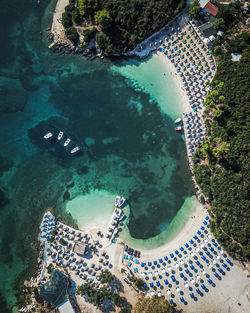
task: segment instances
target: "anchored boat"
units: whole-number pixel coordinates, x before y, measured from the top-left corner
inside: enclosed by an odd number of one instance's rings
[[[81,147],[77,146],[71,150],[70,153],[72,154],[80,150],[80,148]]]
[[[71,139],[69,137],[64,143],[64,147],[65,147],[70,143]]]
[[[177,131],[179,131],[183,129],[183,127],[181,126],[179,126],[174,129]]]
[[[115,206],[118,208],[122,208],[126,201],[127,200],[123,197],[117,196],[115,202]]]
[[[182,120],[181,118],[177,118],[174,122],[177,124],[183,121]]]
[[[44,139],[47,139],[52,137],[54,135],[50,132],[48,133],[45,135],[44,134]]]
[[[62,140],[61,139],[63,135],[63,132],[61,130],[58,135],[58,140]]]

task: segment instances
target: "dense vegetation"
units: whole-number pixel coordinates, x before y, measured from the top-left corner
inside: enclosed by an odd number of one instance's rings
[[[174,0],[170,1],[164,0],[76,0],[70,0],[70,4],[66,7],[62,17],[64,28],[72,27],[73,21],[76,25],[91,26],[95,25],[98,29],[98,34],[93,34],[98,44],[105,54],[107,55],[125,52],[132,49],[140,42],[161,28],[178,13],[185,5],[185,0]]]
[[[216,76],[211,84],[212,90],[206,100],[206,106],[205,115],[207,130],[207,137],[203,144],[197,151],[193,158],[195,166],[195,176],[211,206],[210,212],[213,219],[211,225],[211,229],[214,233],[215,237],[219,240],[229,253],[239,259],[250,259],[250,231],[249,188],[250,183],[249,160],[250,107],[250,79],[249,75],[250,69],[250,34],[245,32],[237,35],[237,28],[232,35],[231,21],[224,19],[228,27],[224,36],[215,42],[213,48],[218,55]],[[241,52],[242,56],[239,62],[232,62],[231,57],[231,52]],[[224,10],[229,14],[229,9]],[[230,33],[227,31],[230,27]]]
[[[189,6],[189,18],[192,19],[196,18],[199,14],[201,11],[200,3],[199,0],[193,0]]]
[[[162,313],[160,312],[169,313],[171,308],[171,307],[168,301],[165,299],[161,297],[159,297],[155,295],[156,296],[154,296],[150,298],[140,298],[137,303],[134,310],[134,313]]]

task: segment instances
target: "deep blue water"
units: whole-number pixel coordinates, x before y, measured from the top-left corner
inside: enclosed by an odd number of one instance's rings
[[[131,219],[129,225],[131,235],[136,238],[149,238],[162,231],[162,225],[168,225],[187,196],[194,194],[186,163],[184,141],[174,131],[174,124],[168,115],[162,113],[157,104],[150,99],[149,95],[137,90],[122,77],[110,71],[111,63],[97,60],[90,62],[81,57],[52,53],[47,49],[46,30],[50,23],[55,1],[43,0],[39,2],[32,0],[14,0],[4,2],[0,14],[0,39],[2,43],[0,53],[0,132],[1,136],[0,163],[0,312],[8,312],[15,303],[20,283],[35,271],[37,254],[36,245],[36,237],[42,215],[46,209],[51,208],[62,219],[70,220],[63,210],[67,200],[95,189],[103,189],[129,198],[131,206]],[[74,144],[80,144],[83,148],[82,153],[73,157],[57,142],[45,142],[42,136],[49,131],[57,133],[61,128],[70,137]],[[139,103],[142,108],[139,112],[135,106],[128,105],[131,101]]]

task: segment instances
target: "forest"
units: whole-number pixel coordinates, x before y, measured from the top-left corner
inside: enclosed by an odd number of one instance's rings
[[[79,26],[94,27],[96,31],[92,31],[92,35],[96,40],[100,48],[105,55],[119,54],[133,49],[140,42],[159,30],[185,7],[186,0],[76,0],[70,0],[70,4],[65,9],[62,18],[65,29],[70,28],[71,30],[67,32],[68,38],[77,43],[78,38],[72,28]],[[89,31],[86,31],[86,43],[90,40]]]
[[[206,100],[206,109],[204,113],[205,121],[207,128],[207,137],[203,143],[196,152],[193,158],[195,177],[204,194],[209,200],[210,209],[209,211],[213,220],[211,223],[211,229],[215,236],[232,256],[238,259],[250,260],[250,235],[249,184],[250,186],[249,155],[250,113],[250,33],[244,32],[235,36],[224,36],[224,41],[220,40],[213,48],[215,51],[219,50],[217,61],[217,71],[214,80],[210,84],[212,88]],[[233,63],[231,52],[237,53],[241,53],[241,60]]]

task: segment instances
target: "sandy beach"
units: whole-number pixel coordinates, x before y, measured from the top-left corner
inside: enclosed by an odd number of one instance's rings
[[[54,42],[60,41],[64,42],[68,40],[66,38],[65,35],[65,31],[63,26],[61,22],[62,14],[64,12],[65,8],[65,6],[69,4],[69,0],[58,0],[57,3],[53,16],[52,26],[51,28],[51,32],[54,36]]]

